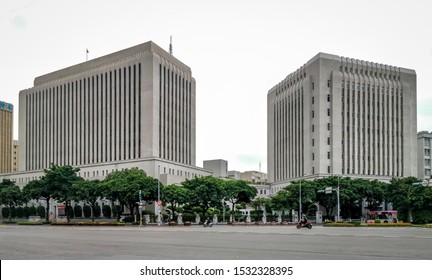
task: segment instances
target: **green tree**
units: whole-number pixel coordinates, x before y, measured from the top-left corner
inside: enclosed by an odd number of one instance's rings
[[[183,186],[181,185],[172,184],[167,186],[166,186],[161,189],[161,197],[163,201],[169,203],[173,217],[174,221],[176,218],[176,210],[178,206],[188,202],[189,194],[189,190]]]
[[[385,199],[386,190],[387,184],[379,181],[378,180],[374,180],[370,181],[364,180],[364,184],[362,190],[362,195],[365,200],[367,203],[367,209],[368,209],[372,211],[374,210],[378,210],[380,206],[381,206]]]
[[[74,168],[70,166],[60,166],[52,164],[50,169],[44,170],[45,174],[45,182],[49,187],[51,193],[51,197],[66,204],[65,205],[66,210],[71,208],[71,201],[73,198],[74,193],[73,188],[74,188],[74,184],[83,179],[81,177],[77,176],[78,168]],[[70,211],[66,211],[67,215],[67,221],[70,222]]]
[[[420,209],[427,206],[429,198],[430,192],[423,187],[417,186],[412,185],[421,181],[415,177],[408,177],[406,178],[394,178],[391,180],[386,192],[387,197],[389,202],[392,202],[394,209],[397,209],[398,213],[398,217],[403,220],[413,221],[413,210]]]
[[[340,200],[341,216],[347,218],[357,218],[361,216],[361,209],[362,205],[361,203],[363,199],[362,192],[362,186],[369,183],[369,181],[362,179],[352,179],[348,177],[343,178],[339,177],[339,181],[338,183],[340,187]]]
[[[338,180],[339,179],[335,176],[331,176],[331,177],[322,178],[315,180],[316,199],[315,200],[320,206],[324,207],[324,208],[326,212],[325,216],[326,218],[330,218],[331,214],[334,210],[334,209],[337,205],[337,196],[336,192],[332,192],[332,194],[327,194],[324,192],[325,188],[330,187],[334,190],[337,188]]]
[[[190,203],[194,206],[200,206],[202,216],[204,219],[209,208],[216,207],[220,207],[223,199],[225,195],[224,184],[222,179],[217,178],[211,176],[201,177],[187,180],[181,184],[190,191]]]
[[[77,201],[83,201],[89,204],[91,208],[91,214],[92,222],[94,222],[95,215],[95,211],[96,207],[99,207],[97,201],[102,195],[102,190],[103,186],[99,180],[81,180],[74,183],[73,194],[73,199]]]
[[[4,179],[0,184],[0,204],[4,204],[6,206],[10,209],[12,209],[17,206],[27,202],[25,197],[22,192],[18,186],[16,186],[14,182],[7,179]],[[12,211],[9,211],[9,221],[13,220],[12,219]]]
[[[34,199],[38,201],[41,200],[45,200],[46,202],[45,214],[44,216],[47,222],[49,221],[49,217],[50,199],[53,192],[53,191],[47,183],[44,176],[40,179],[38,179],[31,181],[24,186],[23,191],[24,195],[30,199]]]
[[[225,200],[229,201],[232,205],[231,212],[232,221],[235,222],[235,215],[236,205],[243,203],[250,203],[253,198],[257,195],[257,189],[249,185],[246,181],[240,180],[229,180],[224,182],[225,192]]]
[[[102,184],[102,185],[108,188],[103,192],[106,198],[118,200],[121,206],[127,206],[133,216],[135,212],[134,209],[138,209],[139,196],[139,192],[142,191],[142,199],[147,202],[154,202],[157,198],[157,192],[158,180],[152,177],[146,175],[146,174],[142,169],[135,168],[112,172],[109,174]],[[118,221],[120,217],[120,213],[118,213]]]

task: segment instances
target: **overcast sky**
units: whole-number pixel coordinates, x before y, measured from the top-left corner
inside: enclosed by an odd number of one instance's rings
[[[229,170],[258,170],[261,161],[261,171],[266,171],[266,98],[268,90],[320,52],[413,69],[417,72],[418,130],[432,131],[432,1],[353,1],[225,0],[212,1],[198,0],[150,0],[97,1],[85,0],[64,1],[58,0],[0,0],[0,100],[15,104],[14,139],[18,139],[18,94],[20,90],[31,87],[35,77],[85,61],[87,48],[92,59],[151,40],[168,51],[170,35],[173,35],[173,55],[190,67],[197,84],[197,165],[202,167],[202,161],[209,159],[227,159]]]

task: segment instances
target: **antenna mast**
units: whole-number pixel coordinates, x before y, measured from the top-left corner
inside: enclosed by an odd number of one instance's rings
[[[173,53],[172,40],[172,36],[170,34],[170,39],[169,52],[172,56]]]

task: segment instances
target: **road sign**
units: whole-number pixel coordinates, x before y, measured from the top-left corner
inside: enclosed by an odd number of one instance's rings
[[[330,194],[334,191],[332,191],[332,187],[326,187],[325,190],[325,194]]]
[[[160,207],[162,204],[162,200],[158,200],[157,203]]]
[[[428,179],[424,179],[422,183],[422,186],[427,187],[429,184],[429,180]]]

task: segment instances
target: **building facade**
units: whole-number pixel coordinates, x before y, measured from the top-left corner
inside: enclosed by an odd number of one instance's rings
[[[203,161],[203,168],[209,170],[213,172],[213,176],[216,177],[223,178],[227,178],[228,176],[228,163],[226,160],[220,159],[217,159],[213,160],[207,160]]]
[[[196,148],[195,137],[195,80],[189,67],[155,44],[151,41],[98,58],[35,78],[33,87],[21,91],[19,95],[19,163],[20,179],[27,181],[33,176],[21,177],[50,167],[52,163],[59,165],[70,165],[80,168],[85,178],[100,178],[115,170],[136,167],[143,168],[149,176],[172,175],[167,177],[178,177],[175,181],[212,174],[195,166]]]
[[[417,176],[417,151],[416,130],[417,126],[416,113],[416,74],[413,70],[327,54],[320,53],[268,91],[267,113],[268,127],[268,167],[269,181],[277,188],[300,178],[314,178],[332,175],[388,180],[395,177]]]
[[[2,101],[0,101],[0,173],[6,173],[12,171],[12,154],[13,154],[12,150],[13,142],[12,144],[13,138],[13,105]]]
[[[267,174],[262,172],[256,171],[245,171],[240,174],[241,180],[247,181],[252,183],[254,184],[267,183],[268,179],[268,178]]]
[[[428,179],[432,178],[431,167],[431,158],[432,160],[431,154],[432,136],[432,132],[424,131],[422,131],[417,134],[418,156],[418,178],[423,179]]]

